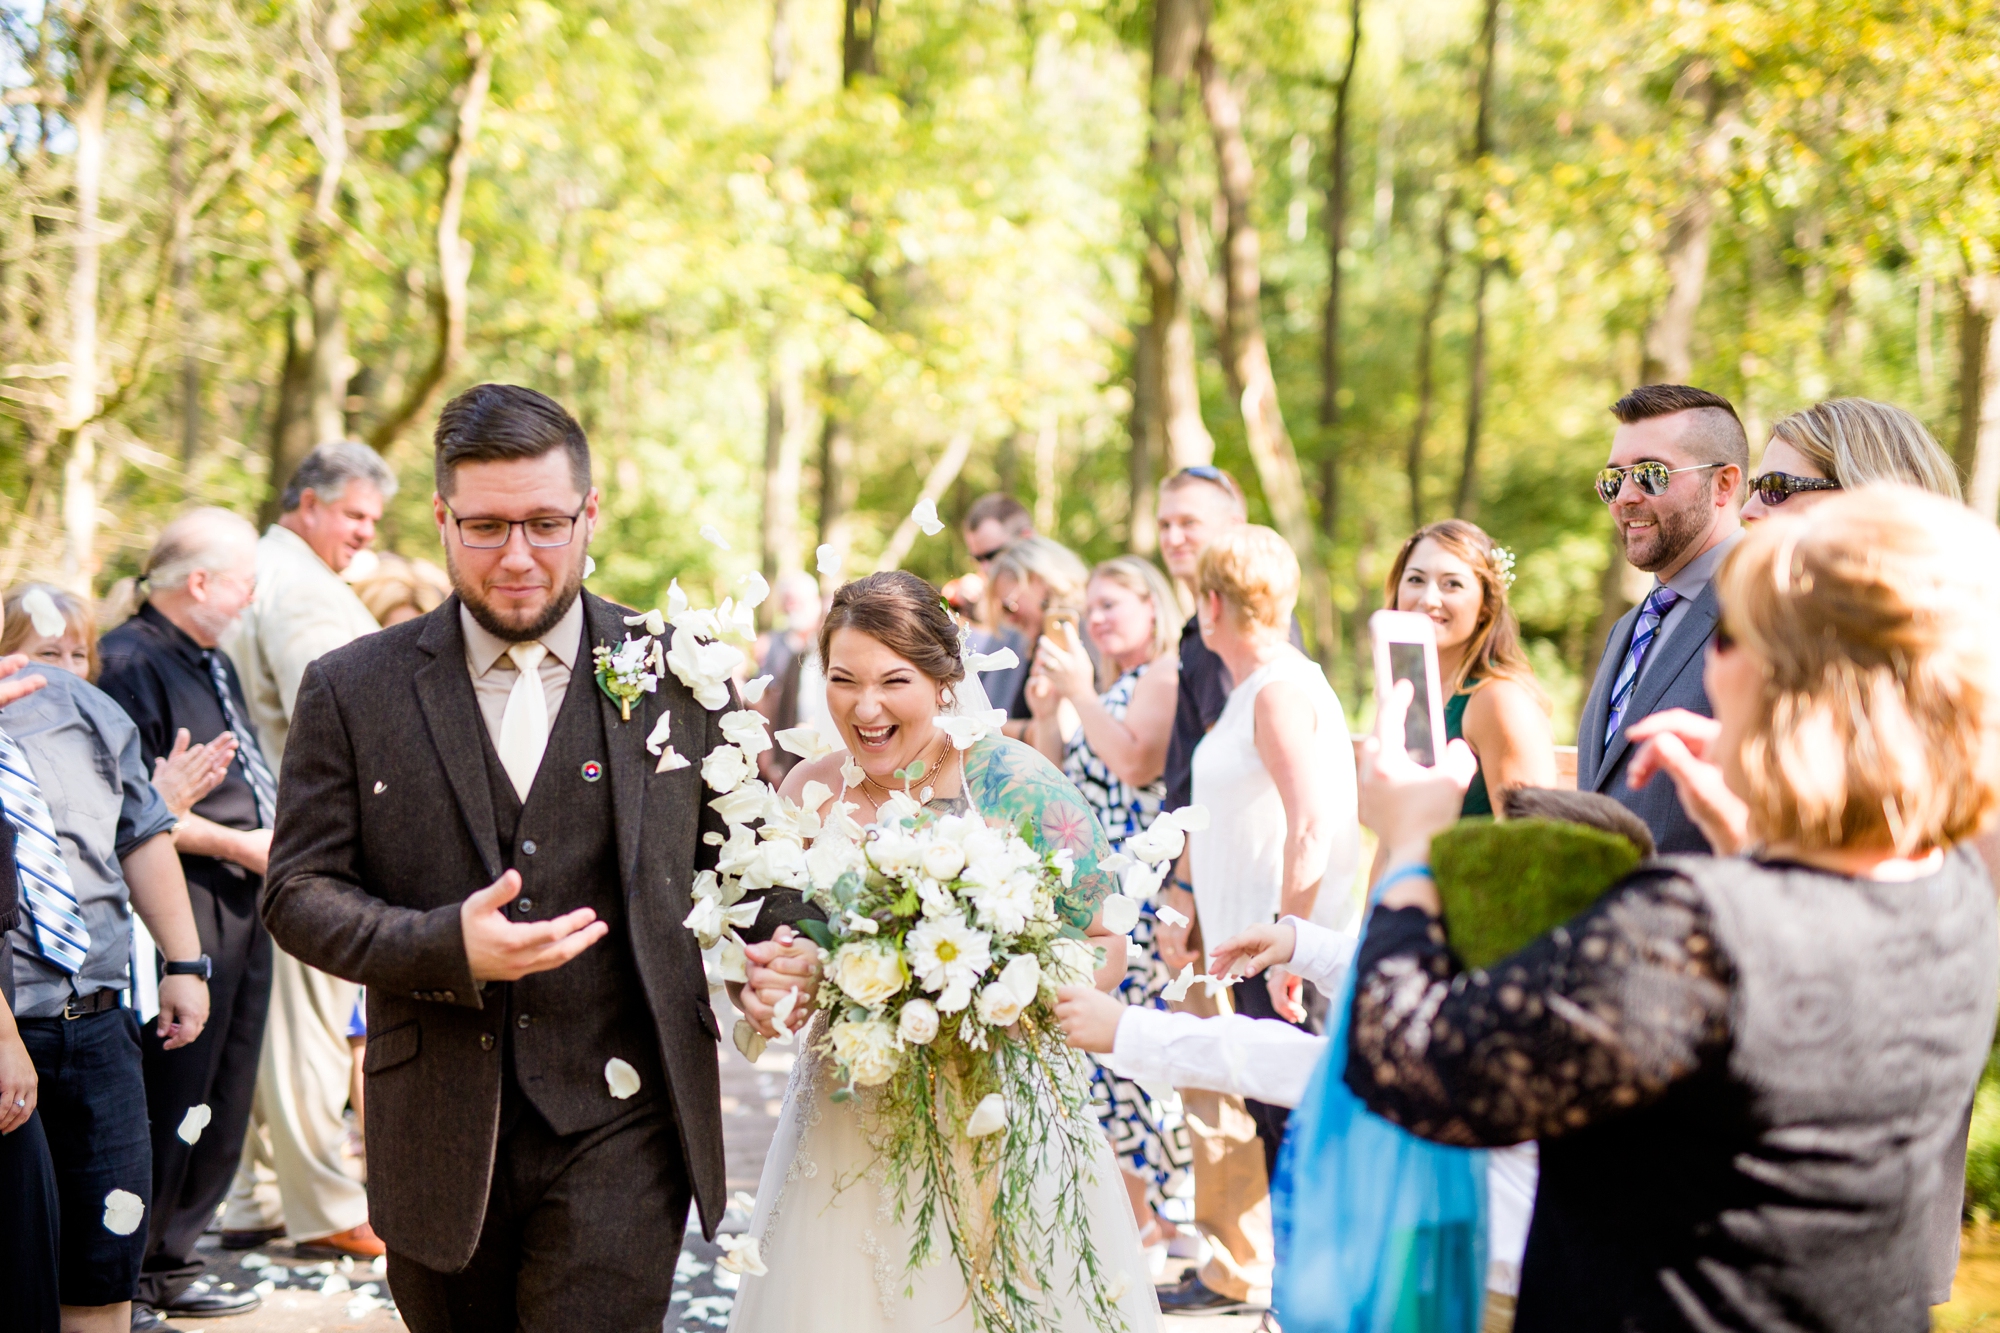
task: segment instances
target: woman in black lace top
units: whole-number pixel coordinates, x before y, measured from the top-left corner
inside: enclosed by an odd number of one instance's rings
[[[1455,958],[1425,865],[1430,837],[1455,819],[1462,781],[1387,753],[1364,765],[1361,814],[1391,850],[1384,894],[1359,953],[1346,1082],[1372,1109],[1429,1139],[1467,1146],[1541,1140],[1542,1180],[1524,1262],[1517,1330],[1840,1330],[1907,1333],[1928,1329],[1940,1217],[1955,1216],[1963,1165],[1962,1125],[1993,1034],[2000,950],[1992,885],[1970,854],[1952,850],[2000,805],[2000,534],[1962,508],[1903,487],[1869,487],[1820,506],[1808,519],[1759,523],[1719,576],[1724,618],[1705,678],[1716,718],[1655,720],[1646,772],[1665,769],[1718,847],[1746,837],[1751,856],[1650,861],[1584,913],[1488,970],[1464,972]]]

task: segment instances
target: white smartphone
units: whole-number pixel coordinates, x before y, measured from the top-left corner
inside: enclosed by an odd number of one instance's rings
[[[1436,766],[1446,741],[1434,624],[1429,617],[1418,613],[1381,610],[1372,614],[1369,621],[1373,645],[1377,707],[1389,697],[1397,680],[1410,680],[1415,690],[1404,724],[1404,745],[1411,758],[1425,767]]]

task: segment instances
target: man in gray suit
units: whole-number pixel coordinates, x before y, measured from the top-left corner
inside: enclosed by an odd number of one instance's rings
[[[338,648],[306,668],[286,745],[264,918],[279,945],[313,967],[367,985],[368,1211],[388,1250],[388,1278],[403,1318],[413,1330],[657,1330],[666,1316],[690,1195],[712,1236],[725,1204],[715,1019],[695,938],[684,926],[696,871],[713,864],[723,825],[708,806],[697,766],[660,773],[644,742],[669,715],[674,746],[694,757],[721,743],[719,717],[668,673],[624,715],[594,679],[592,650],[626,637],[625,610],[581,590],[586,548],[599,515],[587,444],[577,422],[547,397],[515,386],[479,385],[446,405],[437,425],[434,512],[456,594],[433,613]],[[773,890],[749,940],[802,913],[798,895]]]
[[[1713,577],[1742,534],[1740,514],[1749,462],[1746,433],[1730,402],[1719,396],[1690,386],[1650,385],[1631,391],[1610,408],[1619,423],[1607,467],[1598,475],[1597,492],[1608,505],[1622,552],[1631,565],[1656,577],[1647,594],[1612,630],[1578,725],[1578,788],[1608,794],[1646,821],[1662,853],[1709,851],[1708,842],[1683,811],[1672,783],[1661,778],[1634,790],[1625,775],[1636,748],[1626,731],[1647,715],[1676,708],[1711,716],[1703,681],[1706,648],[1720,618]]]

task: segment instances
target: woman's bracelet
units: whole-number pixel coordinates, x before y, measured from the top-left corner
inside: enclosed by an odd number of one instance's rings
[[[1385,874],[1375,887],[1370,896],[1371,903],[1378,904],[1389,889],[1404,880],[1420,877],[1427,879],[1434,879],[1431,867],[1426,863],[1415,863],[1396,868]]]

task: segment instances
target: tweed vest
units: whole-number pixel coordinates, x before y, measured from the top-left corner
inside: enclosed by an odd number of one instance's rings
[[[613,798],[600,700],[588,654],[581,654],[525,804],[519,799],[483,726],[481,737],[502,860],[522,876],[522,892],[506,910],[514,922],[546,921],[587,906],[610,928],[605,937],[559,968],[525,977],[509,985],[505,1030],[515,1088],[558,1134],[573,1134],[603,1125],[661,1094],[667,1088],[655,1026],[633,955],[616,852]],[[627,1061],[640,1076],[640,1090],[628,1100],[611,1096],[605,1065],[614,1057]]]

